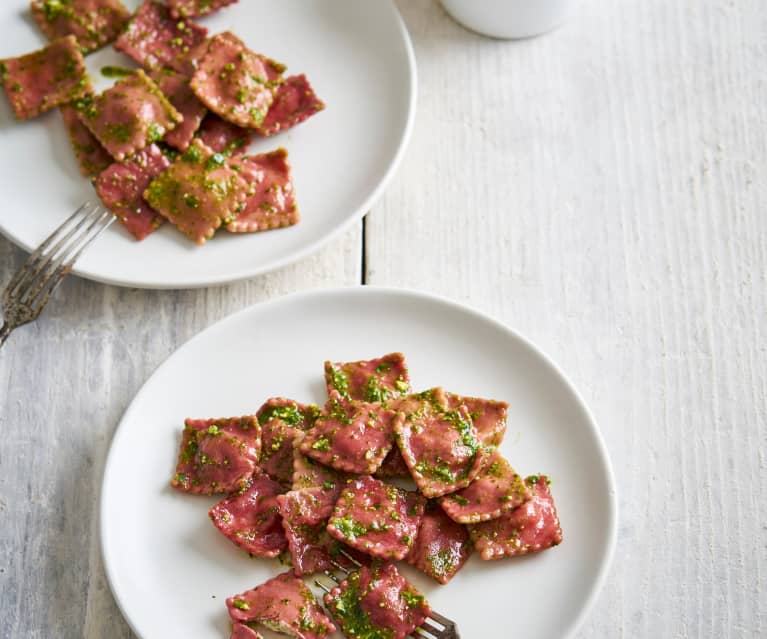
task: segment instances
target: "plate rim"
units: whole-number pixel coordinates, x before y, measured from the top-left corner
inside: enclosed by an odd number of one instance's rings
[[[234,274],[215,276],[207,276],[194,282],[183,283],[168,281],[148,282],[122,278],[113,278],[102,276],[90,269],[73,268],[72,273],[89,280],[103,284],[147,290],[190,290],[214,286],[221,286],[258,277],[297,262],[315,253],[338,237],[355,223],[363,218],[379,200],[393,178],[402,161],[411,139],[415,121],[417,106],[418,83],[416,58],[410,34],[401,13],[394,0],[386,0],[403,43],[407,66],[408,81],[407,86],[407,113],[405,125],[401,132],[395,153],[391,157],[384,172],[378,179],[375,187],[357,209],[343,222],[298,250],[257,267],[241,269]],[[30,254],[36,247],[15,237],[0,219],[0,234],[13,244]],[[99,203],[98,196],[94,194],[89,200]]]
[[[617,488],[614,471],[608,449],[593,413],[572,381],[549,355],[524,335],[493,316],[467,304],[438,294],[408,288],[368,285],[308,290],[285,295],[255,303],[218,320],[204,328],[173,350],[152,372],[133,396],[113,433],[104,465],[99,491],[98,504],[99,545],[105,574],[112,596],[125,621],[139,639],[145,639],[131,621],[116,588],[113,561],[107,549],[105,506],[107,481],[110,477],[117,443],[138,402],[148,390],[150,383],[175,357],[179,352],[197,341],[223,324],[254,311],[274,310],[280,306],[324,296],[345,295],[353,296],[384,295],[429,302],[443,305],[454,311],[465,313],[475,319],[488,322],[520,343],[539,358],[559,379],[574,398],[578,407],[585,416],[596,443],[596,450],[607,480],[607,499],[608,541],[595,579],[591,585],[583,605],[561,639],[572,639],[592,609],[608,577],[616,549],[619,515]]]

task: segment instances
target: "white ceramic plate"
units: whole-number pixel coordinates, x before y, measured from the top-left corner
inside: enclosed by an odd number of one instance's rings
[[[207,510],[218,499],[185,495],[169,488],[184,418],[253,414],[266,398],[278,395],[316,403],[324,402],[323,361],[368,358],[398,349],[406,354],[414,389],[440,385],[459,393],[509,401],[509,427],[501,450],[521,474],[549,473],[564,532],[563,545],[536,556],[487,563],[474,556],[446,587],[406,567],[405,572],[426,595],[434,609],[457,621],[463,638],[499,637],[502,629],[514,626],[514,635],[528,639],[560,639],[571,635],[585,614],[605,577],[614,544],[617,518],[615,488],[607,453],[593,418],[575,390],[556,366],[531,344],[498,322],[454,303],[417,293],[364,287],[295,295],[249,308],[214,325],[183,346],[160,367],[137,395],[117,430],[107,462],[101,497],[101,539],[107,575],[117,602],[139,638],[226,639],[228,626],[225,598],[255,586],[284,570],[276,560],[252,559],[221,535],[208,520]]]
[[[289,74],[305,72],[328,108],[299,126],[275,137],[256,141],[251,149],[260,153],[283,145],[289,150],[302,222],[292,228],[242,236],[222,232],[202,247],[197,247],[168,224],[143,242],[136,242],[119,223],[112,226],[77,264],[78,275],[113,284],[151,288],[187,288],[228,282],[261,274],[311,253],[369,210],[391,176],[406,146],[415,111],[416,80],[415,61],[407,31],[392,1],[361,2],[357,0],[245,0],[201,21],[213,32],[233,30],[253,48],[287,64]],[[58,111],[24,123],[17,123],[4,96],[0,96],[0,179],[4,200],[0,212],[0,232],[28,251],[40,243],[80,202],[97,197],[89,183],[80,176]],[[6,0],[0,4],[0,24],[4,25],[0,48],[0,59],[39,49],[46,41],[28,15],[28,0]],[[108,47],[87,57],[87,64],[99,90],[113,82],[99,76],[102,65],[132,66],[127,58]],[[123,0],[132,9],[140,4],[138,0]]]

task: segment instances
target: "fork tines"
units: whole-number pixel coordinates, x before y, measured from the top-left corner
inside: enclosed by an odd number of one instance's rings
[[[100,206],[87,203],[79,208],[40,245],[30,256],[8,285],[4,294],[4,305],[13,300],[33,307],[42,300],[40,310],[57,283],[70,270],[85,248],[109,226],[115,219],[109,211]]]
[[[460,639],[456,624],[451,620],[431,610],[430,616],[425,621],[423,625],[417,628],[414,632],[416,637],[420,639]],[[349,568],[331,559],[331,563],[335,569],[346,577],[350,574]],[[361,567],[361,564],[345,551],[341,550],[340,554],[358,569]],[[340,584],[342,580],[337,577],[332,571],[327,570],[323,573],[336,584]],[[315,578],[314,583],[326,593],[328,593],[332,590]]]

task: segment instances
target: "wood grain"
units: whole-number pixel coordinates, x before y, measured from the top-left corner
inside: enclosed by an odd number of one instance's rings
[[[584,2],[575,21],[542,38],[516,42],[491,41],[461,29],[430,0],[398,2],[413,37],[419,68],[419,109],[413,141],[403,166],[367,224],[367,282],[425,289],[467,302],[499,317],[534,340],[565,368],[595,411],[614,461],[621,507],[619,543],[610,578],[579,637],[761,637],[767,635],[767,464],[767,368],[764,337],[767,302],[767,17],[762,0]]]
[[[136,392],[156,368],[173,351],[206,326],[253,303],[303,289],[356,285],[360,279],[361,251],[361,224],[356,224],[348,232],[314,256],[265,277],[228,286],[192,291],[143,291],[106,286],[73,277],[64,282],[37,323],[15,330],[0,354],[0,554],[0,638],[24,637],[29,639],[126,638],[133,636],[116,606],[103,573],[98,540],[98,498],[105,459],[113,431]],[[4,282],[24,260],[24,253],[0,238],[0,271]]]

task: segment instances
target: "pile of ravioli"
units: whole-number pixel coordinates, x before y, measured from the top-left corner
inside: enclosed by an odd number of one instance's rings
[[[202,244],[221,227],[235,233],[264,231],[294,225],[300,220],[286,150],[281,147],[266,154],[246,155],[248,146],[257,136],[268,137],[291,128],[325,108],[304,74],[284,77],[286,66],[248,48],[236,35],[228,31],[209,37],[207,29],[191,20],[232,4],[238,0],[146,0],[132,16],[119,0],[31,0],[32,17],[51,42],[41,50],[0,62],[0,79],[17,118],[23,121],[58,107],[67,128],[82,174],[93,179],[101,200],[137,240],[142,240],[167,220],[197,244]],[[109,43],[141,66],[137,70],[111,69],[122,76],[110,89],[95,95],[82,56]]]
[[[227,538],[252,556],[289,558],[293,569],[259,586],[227,600],[235,639],[256,639],[258,623],[302,639],[322,638],[335,630],[334,621],[347,636],[402,639],[424,623],[431,611],[423,596],[399,572],[393,561],[405,561],[443,585],[451,580],[475,549],[484,561],[535,553],[560,544],[563,535],[546,475],[520,477],[498,450],[506,430],[506,402],[458,395],[438,388],[413,393],[404,356],[395,352],[372,360],[324,363],[328,400],[323,408],[284,398],[269,398],[254,415],[217,419],[186,419],[176,470],[170,484],[183,492],[207,495],[221,493],[227,496],[208,511],[211,521]],[[346,580],[325,594],[324,602],[332,620],[319,605],[301,577],[335,569],[340,566],[351,572]]]

